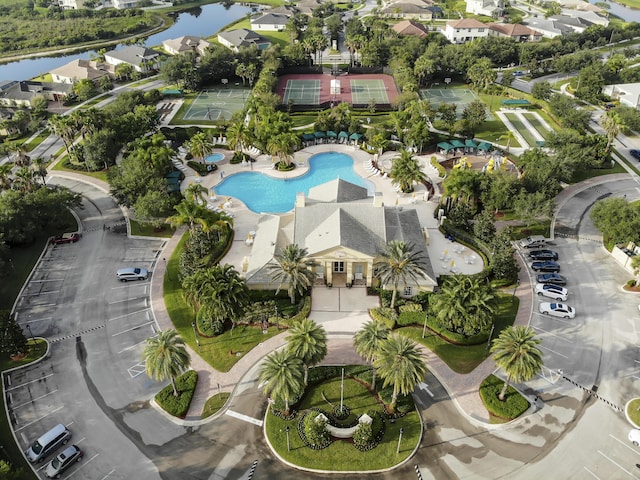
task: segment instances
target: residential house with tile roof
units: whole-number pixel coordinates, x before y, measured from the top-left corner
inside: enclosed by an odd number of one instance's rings
[[[113,67],[105,64],[83,59],[76,59],[62,66],[50,71],[51,76],[54,83],[65,83],[72,84],[82,80],[88,80],[95,81],[105,76],[113,76]]]
[[[543,38],[542,33],[521,24],[507,24],[491,23],[490,26],[493,36],[504,37],[510,38],[518,42],[538,42]]]
[[[244,275],[249,287],[255,289],[275,288],[278,284],[273,282],[270,266],[283,248],[292,243],[308,250],[308,258],[316,263],[315,272],[318,283],[325,283],[335,285],[373,286],[374,282],[374,260],[391,240],[397,240],[412,243],[424,259],[423,269],[425,276],[415,285],[404,286],[400,294],[409,298],[421,291],[432,291],[437,284],[433,269],[426,246],[426,231],[421,228],[417,212],[412,208],[387,207],[383,205],[381,192],[369,197],[367,189],[339,179],[309,189],[309,195],[298,193],[293,211],[282,215],[267,214],[260,218],[249,258],[245,263],[246,269]]]
[[[271,44],[271,42],[257,33],[243,28],[234,30],[222,32],[218,33],[218,41],[223,45],[237,53],[240,48],[247,48],[255,45],[260,50],[266,50]]]
[[[207,49],[211,44],[203,38],[194,36],[183,36],[175,39],[169,39],[162,42],[163,47],[166,52],[172,55],[182,54],[188,52],[194,52],[203,56]]]
[[[398,35],[407,35],[416,36],[420,38],[423,38],[427,36],[429,32],[427,28],[423,25],[413,20],[404,20],[399,22],[391,27]]]
[[[480,38],[484,38],[490,36],[490,30],[488,25],[475,19],[468,18],[447,22],[444,28],[443,33],[450,42],[456,44],[462,44]]]
[[[130,64],[137,72],[145,73],[158,68],[159,54],[157,51],[141,46],[136,45],[123,48],[120,50],[114,50],[104,53],[105,62],[111,65],[116,66],[123,63]]]

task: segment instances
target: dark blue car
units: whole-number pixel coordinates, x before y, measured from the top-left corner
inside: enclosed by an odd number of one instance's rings
[[[558,259],[558,253],[554,251],[548,250],[536,250],[529,252],[529,257],[534,260],[554,260],[554,261]]]
[[[532,269],[537,272],[543,272],[556,273],[560,271],[560,266],[557,262],[551,261],[536,261],[531,264]]]
[[[636,160],[640,160],[640,150],[633,149],[629,151],[630,155],[636,159]]]
[[[539,283],[550,284],[561,285],[565,285],[567,282],[566,278],[556,273],[545,273],[537,275],[536,280]]]

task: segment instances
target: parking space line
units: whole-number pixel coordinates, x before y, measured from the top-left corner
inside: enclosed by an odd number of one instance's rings
[[[589,473],[595,478],[599,480],[601,479],[595,474],[595,473],[590,470],[585,466],[584,469]]]
[[[43,317],[45,318],[31,319],[28,320],[24,323],[28,323],[28,324],[36,322],[44,321],[48,321],[53,320],[53,317]],[[19,323],[23,323],[20,320],[23,320],[19,318]]]
[[[634,478],[637,478],[633,473],[626,469],[611,458],[599,450],[597,450],[600,455],[601,455],[619,468],[623,471],[629,475]]]
[[[569,343],[575,343],[567,339],[563,336],[556,334],[553,333],[536,326],[532,327],[536,330],[538,330],[546,333],[550,335],[563,340]]]
[[[551,320],[562,322],[562,323],[575,325],[575,322],[570,321],[562,318],[554,317],[547,315],[545,315],[539,312],[532,312],[542,318],[544,318],[553,319]]]
[[[6,389],[7,392],[15,390],[23,387],[30,384],[42,381],[42,380],[54,375],[51,373],[49,374],[44,376],[22,384]]]
[[[148,281],[146,282],[137,282],[133,283],[129,282],[126,282],[126,284],[121,286],[111,288],[112,290],[116,289],[120,289],[129,288],[137,286],[145,286],[145,287],[150,284],[149,283]]]
[[[70,478],[78,472],[85,466],[94,459],[99,456],[99,453],[96,453],[94,456],[87,460],[82,462],[80,466],[77,468],[70,474],[65,478],[68,479]]]
[[[619,439],[611,434],[609,434],[610,437],[628,449],[636,454],[640,454],[640,453],[637,449],[632,447],[625,442]]]
[[[110,476],[110,475],[116,471],[116,469],[112,469],[108,474],[101,478],[103,479],[100,480],[103,480]]]
[[[127,370],[131,377],[131,378],[135,378],[140,375],[146,371],[146,367],[145,363],[139,363],[127,369]]]
[[[568,357],[547,347],[545,347],[541,344],[540,343],[539,347],[549,351],[562,357],[566,359],[568,359]]]
[[[58,293],[60,292],[60,290],[57,290],[53,291],[45,291],[34,293],[24,293],[21,295],[27,297],[34,296],[42,296],[42,295]]]
[[[33,424],[38,422],[52,414],[57,412],[64,408],[64,404],[54,410],[31,422],[20,427],[15,429],[14,431],[17,432],[22,430]]]
[[[143,309],[125,314],[109,319],[109,321],[112,321],[127,317],[132,315],[147,311],[150,310],[147,308],[145,308]]]
[[[120,303],[124,303],[124,302],[142,299],[149,298],[146,296],[139,296],[141,297],[137,297],[129,298],[125,299],[116,301],[108,302],[109,305]]]
[[[150,324],[154,323],[153,319],[152,321],[147,322],[142,324],[128,329],[111,335],[114,337],[128,332],[129,332]]]
[[[138,346],[146,342],[146,338],[145,340],[138,342],[118,352],[118,354],[121,354]]]
[[[55,390],[40,396],[32,399],[29,401],[16,406],[12,406],[12,410],[16,411],[15,410],[27,405],[29,405],[36,401],[46,397],[52,394],[57,392],[59,390]]]

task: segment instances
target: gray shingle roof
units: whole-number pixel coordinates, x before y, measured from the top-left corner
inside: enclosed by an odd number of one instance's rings
[[[228,42],[236,47],[247,47],[254,44],[267,43],[269,41],[257,33],[244,28],[220,33],[217,35]]]
[[[110,57],[133,65],[140,66],[145,59],[151,59],[159,56],[158,52],[148,48],[136,45],[123,48],[124,49],[110,51],[105,53],[105,57]]]

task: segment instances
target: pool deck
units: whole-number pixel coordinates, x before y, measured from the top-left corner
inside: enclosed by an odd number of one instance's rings
[[[308,173],[308,159],[318,153],[335,152],[347,154],[353,158],[355,173],[375,184],[376,192],[382,192],[384,205],[416,209],[422,227],[427,229],[429,236],[428,252],[436,275],[455,273],[471,274],[480,272],[483,267],[482,260],[467,249],[462,249],[460,245],[445,239],[438,229],[438,222],[433,213],[439,201],[439,178],[436,170],[431,167],[429,162],[430,156],[415,156],[423,163],[423,170],[430,178],[436,190],[436,195],[425,202],[427,191],[423,185],[417,185],[413,194],[398,193],[389,178],[372,173],[366,169],[366,164],[372,159],[371,155],[354,146],[328,143],[308,147],[295,153],[294,162],[297,166],[293,171],[283,172],[274,169],[271,156],[264,154],[254,157],[256,161],[250,165],[229,164],[230,153],[226,160],[216,163],[219,170],[205,177],[189,176],[182,182],[182,190],[186,189],[190,183],[197,182],[209,189],[214,188],[228,176],[240,172],[253,171],[277,178],[294,178]],[[260,215],[251,211],[237,198],[218,196],[215,200],[210,197],[209,202],[212,206],[219,207],[233,215],[236,234],[233,246],[225,257],[224,262],[232,265],[241,272],[244,259],[251,254],[251,247],[245,243],[250,231],[256,231]],[[388,165],[391,159],[398,156],[398,152],[384,152],[377,161],[381,164]],[[224,206],[228,198],[232,199],[230,205]],[[216,148],[215,153],[224,151]]]

